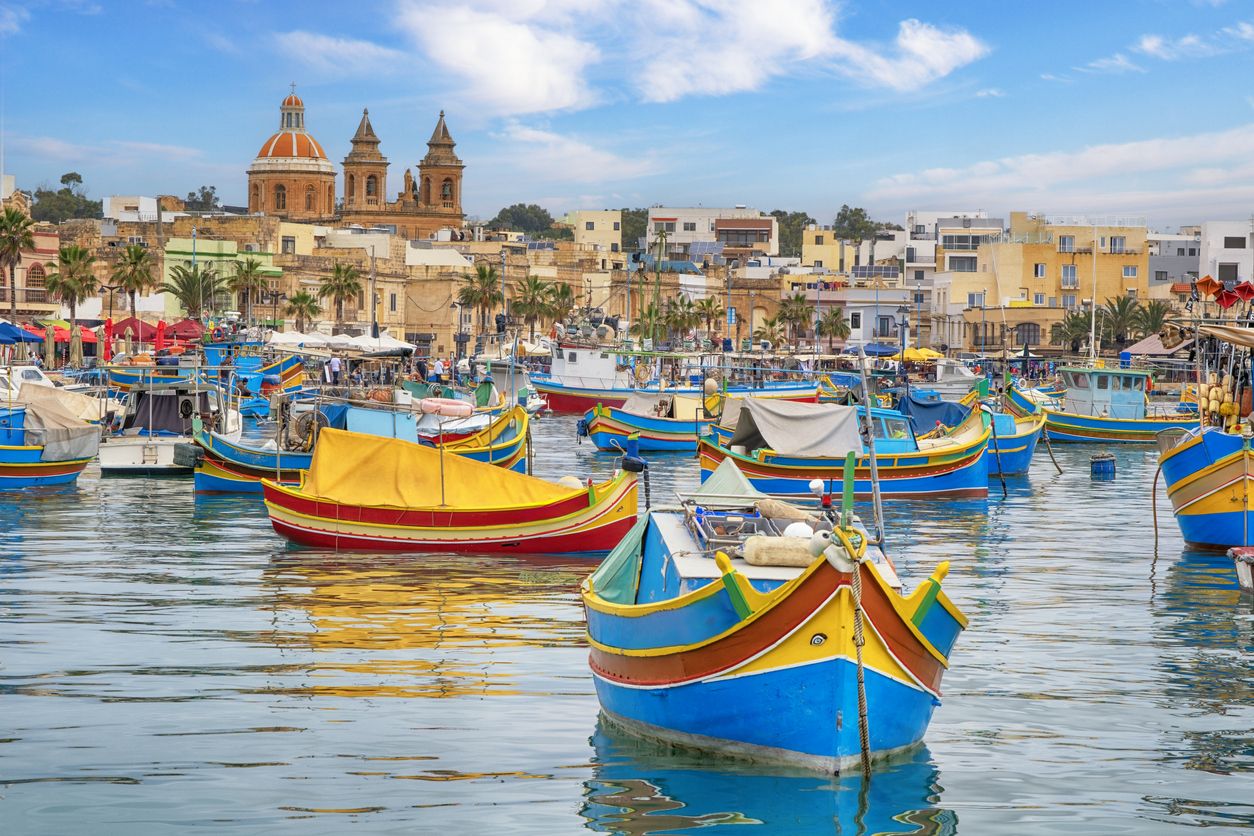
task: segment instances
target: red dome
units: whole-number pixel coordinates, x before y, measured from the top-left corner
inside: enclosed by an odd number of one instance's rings
[[[307,133],[292,131],[282,131],[271,136],[263,145],[257,156],[259,158],[303,158],[326,159],[325,153],[317,141]]]
[[[300,107],[304,107],[303,102],[299,97],[292,93],[282,102],[282,106]]]

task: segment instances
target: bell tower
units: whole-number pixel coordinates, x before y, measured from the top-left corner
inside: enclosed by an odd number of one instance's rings
[[[448,130],[442,110],[433,133],[427,144],[429,149],[419,166],[419,203],[424,209],[435,213],[462,216],[461,192],[464,165],[454,152],[455,143]]]
[[[386,204],[386,181],[389,162],[379,149],[380,140],[373,130],[368,114],[368,109],[363,109],[363,114],[356,132],[351,140],[351,150],[343,161],[344,181],[344,209],[382,209]]]

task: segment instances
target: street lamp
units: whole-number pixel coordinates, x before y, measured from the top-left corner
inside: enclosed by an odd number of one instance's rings
[[[465,346],[469,341],[469,335],[464,332],[463,327],[463,305],[459,302],[455,301],[450,304],[456,310],[457,322],[456,331],[454,335],[454,340],[457,350],[457,360],[460,361],[464,355]]]
[[[908,394],[908,376],[905,369],[905,363],[906,337],[909,326],[909,311],[904,303],[896,309],[900,340],[900,358],[899,369],[901,373],[903,384],[906,388]]]
[[[268,302],[272,305],[272,312],[271,325],[274,330],[278,330],[277,311],[277,305],[280,300],[285,300],[288,298],[286,294],[276,289],[272,289],[261,292],[263,303]]]
[[[123,289],[124,285],[109,285],[101,284],[99,286],[99,290],[108,292],[109,306],[108,318],[112,319],[113,315],[114,301],[114,295],[116,291]]]

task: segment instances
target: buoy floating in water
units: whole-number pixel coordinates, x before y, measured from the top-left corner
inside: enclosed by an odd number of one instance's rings
[[[1116,459],[1114,453],[1098,453],[1091,456],[1091,478],[1094,480],[1113,480],[1116,475]]]

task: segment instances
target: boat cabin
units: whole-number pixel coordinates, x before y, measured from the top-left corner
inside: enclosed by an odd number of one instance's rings
[[[1146,418],[1147,396],[1149,389],[1149,373],[1141,370],[1106,368],[1063,367],[1059,372],[1066,388],[1061,411],[1088,416],[1138,420]]]
[[[18,399],[21,388],[24,383],[29,383],[51,387],[56,385],[39,367],[30,365],[0,367],[0,400]]]

